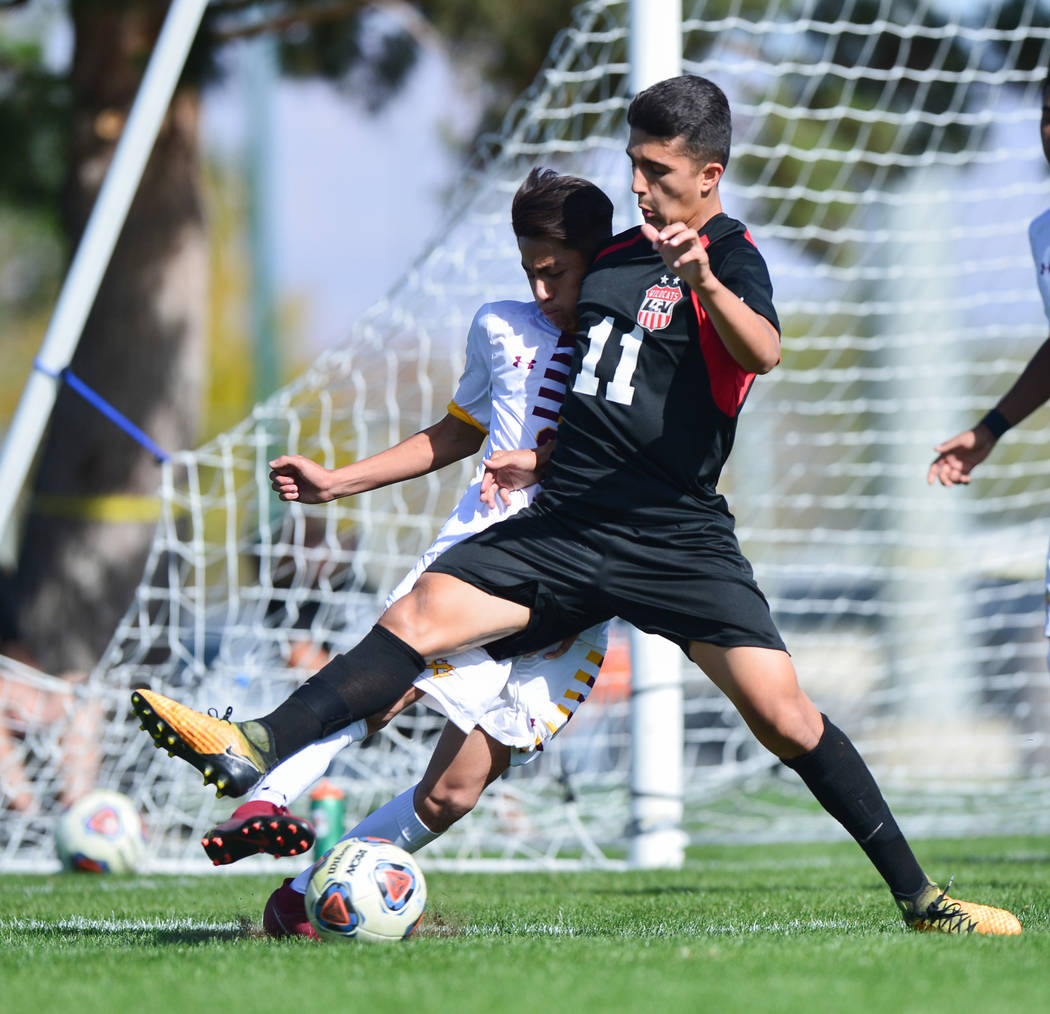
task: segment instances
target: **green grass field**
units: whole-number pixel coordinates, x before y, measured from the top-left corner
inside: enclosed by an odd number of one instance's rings
[[[260,913],[269,891],[299,866],[275,861],[273,876],[239,875],[108,877],[7,875],[0,878],[0,976],[3,1010],[17,1012],[195,1011],[204,1014],[282,1011],[384,1012],[619,1011],[805,1012],[1050,1011],[1050,842],[1040,838],[919,842],[916,849],[927,870],[943,883],[954,874],[953,895],[1012,908],[1023,921],[1024,935],[1013,938],[953,937],[904,931],[890,897],[857,848],[849,844],[693,848],[683,871],[490,875],[428,872],[429,908],[418,936],[406,944],[372,947],[269,940],[261,934]]]

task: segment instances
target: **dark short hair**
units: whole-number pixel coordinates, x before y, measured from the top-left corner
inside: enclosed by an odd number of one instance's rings
[[[715,161],[726,167],[730,153],[732,128],[729,104],[723,91],[708,79],[695,75],[683,75],[659,82],[638,93],[630,104],[627,115],[628,124],[653,137],[665,140],[681,137],[689,155],[698,162]]]
[[[613,205],[605,193],[593,183],[578,177],[560,174],[553,169],[537,167],[531,170],[513,198],[511,213],[513,230],[517,238],[548,239],[558,241],[568,248],[579,251],[589,260],[602,242],[612,234]]]

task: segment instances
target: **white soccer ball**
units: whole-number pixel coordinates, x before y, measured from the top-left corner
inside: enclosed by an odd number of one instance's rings
[[[382,943],[408,939],[423,916],[426,900],[426,884],[421,870],[411,854],[383,839],[373,838],[350,838],[336,844],[316,865],[307,887],[305,903],[308,919],[323,941]]]
[[[126,873],[134,871],[145,856],[146,842],[144,826],[139,812],[128,797],[116,791],[95,789],[80,798],[60,817],[56,832],[56,847],[59,859],[66,870],[107,873]]]

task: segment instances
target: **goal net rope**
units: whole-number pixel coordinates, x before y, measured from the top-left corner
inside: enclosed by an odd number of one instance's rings
[[[752,387],[723,483],[740,535],[809,694],[857,743],[910,836],[1050,831],[1050,690],[1043,633],[1043,572],[1050,529],[1050,455],[1044,413],[1008,434],[965,489],[926,486],[933,445],[974,423],[1004,392],[1047,333],[1026,228],[1047,203],[1047,170],[1039,144],[1040,90],[1050,54],[1050,22],[1036,4],[1013,5],[1020,18],[1007,24],[998,7],[978,21],[949,20],[925,2],[685,2],[681,27],[684,68],[720,83],[734,110],[734,146],[721,194],[728,213],[745,221],[770,267],[783,333],[783,363]],[[302,453],[333,467],[381,450],[442,416],[462,366],[464,340],[474,308],[488,299],[529,298],[509,224],[510,197],[531,166],[544,165],[592,178],[615,200],[619,229],[634,223],[625,146],[628,93],[628,3],[597,0],[580,5],[537,78],[464,172],[459,199],[416,264],[354,327],[345,341],[229,431],[163,466],[162,510],[147,570],[104,658],[84,684],[72,687],[3,663],[5,814],[0,829],[0,859],[8,869],[45,862],[79,720],[94,721],[102,784],[128,793],[144,811],[158,868],[205,865],[198,839],[236,805],[203,789],[196,771],[156,750],[129,712],[130,691],[145,685],[201,709],[234,707],[234,718],[264,714],[312,672],[321,653],[346,650],[372,625],[387,592],[412,565],[463,490],[474,462],[320,508],[281,504],[269,488],[267,461],[280,452]],[[630,835],[630,665],[620,627],[594,694],[543,757],[495,782],[471,815],[426,849],[430,864],[614,864],[623,858]],[[685,829],[693,842],[813,839],[843,834],[794,778],[757,744],[729,704],[694,668],[685,666]],[[328,777],[347,793],[348,825],[420,778],[441,724],[419,708],[337,759]],[[12,809],[15,772],[31,787],[31,802]]]

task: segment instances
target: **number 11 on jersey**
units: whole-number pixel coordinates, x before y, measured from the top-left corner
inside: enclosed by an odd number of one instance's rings
[[[639,324],[629,334],[620,335],[620,356],[612,380],[606,385],[605,396],[608,401],[629,406],[632,402],[635,390],[631,383],[644,337],[644,332]],[[612,318],[606,317],[600,322],[592,326],[588,333],[589,344],[573,386],[573,392],[591,396],[598,396],[599,384],[596,369],[607,342],[614,330]]]

